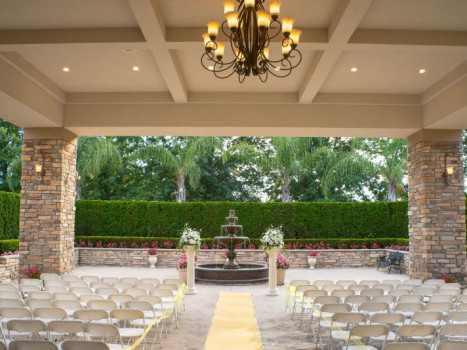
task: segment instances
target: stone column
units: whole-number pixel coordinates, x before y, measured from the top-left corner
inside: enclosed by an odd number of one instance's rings
[[[24,275],[25,268],[38,265],[43,272],[51,272],[60,274],[72,272],[74,262],[74,230],[75,208],[76,156],[76,137],[58,128],[56,129],[25,129],[22,153],[22,160],[20,226],[19,248],[20,252],[20,275]],[[38,175],[36,171],[36,164],[42,164],[43,175]]]
[[[461,130],[423,130],[408,137],[408,169],[410,254],[409,273],[410,277],[424,279],[439,278],[444,274],[454,274],[461,281],[464,277],[466,266],[466,255],[465,246],[466,242],[464,181],[462,139]],[[453,167],[453,174],[448,177],[448,184],[446,180],[446,167]]]

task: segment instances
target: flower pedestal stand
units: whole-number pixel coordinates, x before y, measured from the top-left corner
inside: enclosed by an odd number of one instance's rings
[[[269,288],[267,294],[267,295],[271,296],[275,296],[279,295],[279,293],[277,287],[277,272],[276,261],[279,250],[278,246],[277,248],[271,248],[267,250],[267,253],[269,257],[269,269],[268,273],[269,281]]]
[[[187,257],[187,288],[185,294],[197,294],[197,290],[195,286],[195,246],[193,246],[189,245],[189,246],[184,247]]]

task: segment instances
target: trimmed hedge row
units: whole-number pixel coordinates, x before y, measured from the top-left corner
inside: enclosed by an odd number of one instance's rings
[[[0,254],[4,253],[5,252],[10,252],[17,251],[19,248],[19,240],[17,239],[10,239],[6,240],[0,240]]]
[[[116,244],[116,247],[130,247],[136,243],[140,248],[142,244],[150,248],[154,242],[157,242],[157,247],[176,248],[179,242],[179,238],[165,237],[148,238],[138,237],[131,237],[87,236],[77,236],[75,239],[75,246],[91,247],[99,247],[99,241],[101,246],[106,247],[110,244]],[[382,238],[377,239],[327,239],[323,240],[317,239],[287,239],[284,241],[286,248],[289,244],[291,248],[302,249],[308,246],[328,246],[336,249],[345,245],[347,248],[351,248],[351,245],[358,245],[359,249],[362,245],[366,245],[369,249],[374,243],[382,248],[389,246],[406,246],[409,244],[408,239]],[[217,240],[210,238],[202,238],[202,245],[206,245],[210,248],[214,245],[218,244]],[[246,244],[254,244],[256,248],[260,243],[260,239],[250,239]]]
[[[15,193],[9,192],[0,192],[0,240],[2,239],[17,238],[19,235],[19,225],[20,203],[20,195]]]
[[[204,237],[214,237],[220,234],[220,229],[230,209],[235,209],[240,224],[244,226],[244,233],[251,238],[258,238],[270,226],[281,226],[286,239],[295,239],[314,238],[318,239],[341,238],[408,238],[407,202],[323,203],[255,203],[209,202],[182,203],[135,201],[106,201],[80,200],[76,203],[76,236],[128,236],[151,237],[178,237],[185,224],[201,231]]]

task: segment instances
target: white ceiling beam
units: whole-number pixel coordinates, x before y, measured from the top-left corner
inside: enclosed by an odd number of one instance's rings
[[[188,93],[180,69],[177,64],[165,41],[165,26],[161,15],[157,7],[157,2],[154,0],[128,0],[134,15],[146,39],[150,49],[174,101],[178,103],[186,103],[188,100]]]
[[[209,103],[173,104],[74,104],[65,106],[65,127],[78,135],[193,135],[243,136],[247,135],[268,136],[314,136],[318,135],[337,136],[367,136],[404,137],[422,128],[421,107],[417,106],[322,105],[284,104],[213,104]]]
[[[316,57],[312,63],[307,76],[299,91],[299,103],[311,103],[319,91],[331,71],[355,30],[374,0],[341,0],[337,11],[328,28],[329,43],[329,47]]]

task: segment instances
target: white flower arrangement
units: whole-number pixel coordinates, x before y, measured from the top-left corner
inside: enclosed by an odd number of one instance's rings
[[[280,227],[277,228],[271,227],[262,235],[261,240],[262,249],[265,250],[272,248],[282,248],[284,243],[283,240],[283,234]]]
[[[179,247],[183,249],[184,247],[189,246],[195,246],[195,248],[196,252],[199,248],[201,244],[201,240],[200,233],[197,231],[191,228],[186,224],[183,231],[182,230],[180,241],[179,243]]]

